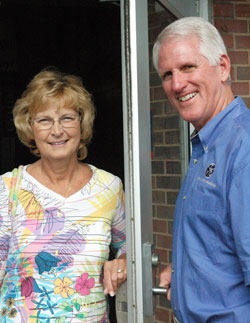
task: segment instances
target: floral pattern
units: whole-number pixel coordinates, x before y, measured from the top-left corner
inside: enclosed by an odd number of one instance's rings
[[[124,194],[120,180],[111,174],[91,166],[93,176],[89,183],[78,192],[67,198],[61,196],[47,189],[26,172],[26,166],[23,171],[21,186],[16,207],[15,219],[10,221],[8,211],[8,198],[11,182],[11,172],[7,173],[0,177],[0,258],[1,262],[0,277],[1,294],[0,301],[0,323],[35,323],[96,322],[109,323],[107,300],[103,293],[103,285],[102,278],[104,261],[108,259],[110,243],[118,251],[118,255],[125,252],[125,229]]]
[[[39,274],[41,274],[46,271],[49,272],[51,269],[52,268],[57,266],[57,262],[58,262],[61,260],[53,256],[46,252],[41,252],[35,257],[35,261],[39,270]]]
[[[3,320],[6,321],[6,318],[15,318],[17,314],[17,310],[14,306],[15,304],[15,300],[12,298],[8,298],[6,301],[6,307],[3,307],[0,314]],[[2,323],[2,320],[1,321]]]
[[[31,293],[34,292],[42,292],[42,291],[38,286],[35,279],[32,277],[26,277],[28,278],[21,279],[21,295],[27,297],[31,296]]]
[[[75,287],[76,291],[80,291],[80,294],[84,296],[90,294],[90,289],[94,287],[95,283],[95,281],[93,277],[92,277],[88,279],[88,273],[84,273],[76,280],[76,284]]]
[[[74,294],[74,290],[70,287],[68,287],[72,284],[72,280],[68,277],[64,277],[62,281],[60,278],[57,278],[54,282],[55,286],[54,291],[55,294],[59,294],[64,298],[68,298]]]

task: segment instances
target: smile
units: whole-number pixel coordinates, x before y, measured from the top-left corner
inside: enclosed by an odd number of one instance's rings
[[[199,92],[195,92],[188,94],[184,96],[178,98],[179,101],[184,102],[194,97]]]
[[[65,141],[55,142],[49,143],[52,145],[61,145],[67,142],[67,140],[63,140]]]

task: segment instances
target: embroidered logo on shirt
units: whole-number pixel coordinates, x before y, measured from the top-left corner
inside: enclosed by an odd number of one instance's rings
[[[206,178],[210,178],[213,173],[215,169],[215,164],[213,163],[211,163],[207,168],[205,172],[205,174]]]

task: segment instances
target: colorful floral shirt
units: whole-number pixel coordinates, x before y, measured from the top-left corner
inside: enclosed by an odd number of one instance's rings
[[[119,251],[117,256],[125,252],[125,227],[124,194],[121,182],[119,178],[109,173],[91,166],[93,173],[91,180],[81,190],[66,198],[48,189],[27,173],[25,165],[23,172],[15,215],[10,215],[8,211],[9,195],[12,173],[8,172],[0,177],[0,284],[1,288],[0,307],[0,319],[2,323],[23,322],[35,323],[94,322],[109,322],[108,316],[107,301],[103,292],[102,271],[104,262],[108,260],[110,246]]]

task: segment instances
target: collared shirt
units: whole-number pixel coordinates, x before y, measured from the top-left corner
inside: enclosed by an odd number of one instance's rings
[[[250,265],[250,112],[240,98],[236,97],[228,106],[205,125],[192,139],[192,154],[187,175],[184,181],[177,200],[174,220],[171,295],[172,307],[178,320],[185,323],[203,323],[207,322],[230,323],[250,323]]]

